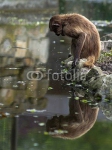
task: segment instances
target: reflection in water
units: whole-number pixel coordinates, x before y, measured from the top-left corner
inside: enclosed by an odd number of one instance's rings
[[[10,76],[5,77],[1,77],[1,83],[0,88],[1,86],[0,93],[0,104],[1,112],[7,112],[13,114],[19,114],[24,112],[28,109],[34,109],[32,108],[39,109],[43,109],[45,108],[47,103],[47,99],[45,97],[46,91],[47,93],[48,85],[48,80],[45,78],[41,79],[43,80],[37,81],[33,80],[33,81],[24,80],[20,80],[18,76],[16,76],[18,75],[10,77]],[[34,70],[37,70],[37,68],[34,68]],[[25,68],[24,71],[26,71]],[[22,75],[27,75],[25,74],[24,74]]]
[[[27,28],[23,26],[16,27],[11,26],[11,29],[15,31],[12,32],[11,33],[7,27],[0,28],[0,62],[1,60],[0,67],[0,71],[1,69],[0,76],[0,108],[1,108],[0,112],[3,113],[7,112],[13,114],[19,114],[24,112],[28,109],[33,109],[31,108],[39,109],[43,109],[45,108],[47,103],[47,99],[45,97],[48,87],[48,82],[49,82],[46,77],[46,72],[45,65],[47,61],[48,57],[48,50],[49,40],[46,36],[47,30],[46,25],[39,26],[34,28],[28,29]],[[41,80],[37,80],[38,76],[40,71],[42,74],[42,78]],[[33,70],[33,74],[29,73]]]
[[[80,60],[79,64],[75,69],[71,71],[70,68],[72,63],[70,60],[73,58],[71,57],[62,62],[63,66],[63,68],[62,73],[67,83],[71,88],[71,97],[69,103],[69,115],[65,116],[58,116],[60,117],[55,116],[51,119],[48,120],[46,125],[46,129],[50,135],[54,137],[58,137],[66,139],[75,139],[83,135],[92,128],[97,118],[99,109],[97,105],[101,102],[105,102],[104,106],[102,105],[104,109],[104,113],[108,119],[111,119],[111,115],[112,101],[111,102],[112,97],[111,93],[112,87],[112,78],[111,74],[107,75],[103,73],[100,68],[95,66],[91,69],[84,68],[79,66],[81,66],[81,61],[83,64],[83,60]],[[109,69],[107,67],[107,73]],[[71,73],[72,71],[72,75],[71,77]],[[110,61],[109,57],[108,58]],[[107,108],[106,106],[107,103]]]
[[[80,98],[80,100],[75,100],[74,91],[73,94],[72,98],[70,98],[69,103],[69,114],[68,116],[64,116],[60,115],[59,117],[55,116],[47,121],[46,128],[47,132],[55,137],[58,137],[66,139],[75,139],[81,137],[83,135],[92,128],[97,118],[99,108],[97,107],[93,108],[87,103],[82,102]]]

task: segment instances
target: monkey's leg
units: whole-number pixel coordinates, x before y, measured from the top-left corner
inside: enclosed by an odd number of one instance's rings
[[[75,122],[76,120],[79,124],[80,123],[84,121],[82,111],[81,109],[79,100],[75,100],[73,96],[69,101],[69,110],[70,114],[69,114],[72,118],[72,115],[74,120],[75,118]]]
[[[88,57],[86,62],[85,62],[83,66],[85,67],[89,67],[90,68],[94,66],[95,58],[95,56],[91,55],[93,56],[90,56]]]
[[[72,68],[74,68],[77,64],[80,58],[80,55],[85,42],[87,34],[82,32],[79,34],[78,33],[78,37],[77,41],[76,38],[74,38],[72,39],[71,52],[73,54],[74,58],[73,65],[72,63]]]

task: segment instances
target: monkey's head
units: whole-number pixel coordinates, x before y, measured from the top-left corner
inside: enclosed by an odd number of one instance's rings
[[[53,132],[56,130],[63,129],[63,123],[65,119],[64,120],[65,117],[61,115],[62,116],[56,117],[58,116],[53,116],[53,118],[48,120],[46,124],[46,129],[49,133],[50,131]]]
[[[63,26],[61,16],[57,15],[55,16],[54,16],[50,19],[49,24],[50,31],[54,32],[57,36],[61,35],[64,36],[63,31]]]
[[[65,139],[72,139],[74,138],[73,129],[76,130],[76,129],[80,124],[76,122],[75,122],[74,118],[73,118],[69,116],[64,116],[60,115],[59,117],[55,116],[51,119],[48,120],[46,124],[46,130],[48,133],[54,137],[57,137]],[[72,136],[71,134],[72,132]]]

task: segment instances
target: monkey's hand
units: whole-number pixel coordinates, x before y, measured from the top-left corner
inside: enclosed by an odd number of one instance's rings
[[[72,63],[72,69],[76,68],[79,63],[79,59],[74,59]]]

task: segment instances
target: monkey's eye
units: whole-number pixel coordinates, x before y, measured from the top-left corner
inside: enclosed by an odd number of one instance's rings
[[[61,25],[57,24],[53,24],[52,27],[54,31],[58,29],[57,28]]]
[[[59,27],[61,25],[57,24],[53,24],[53,27]]]

